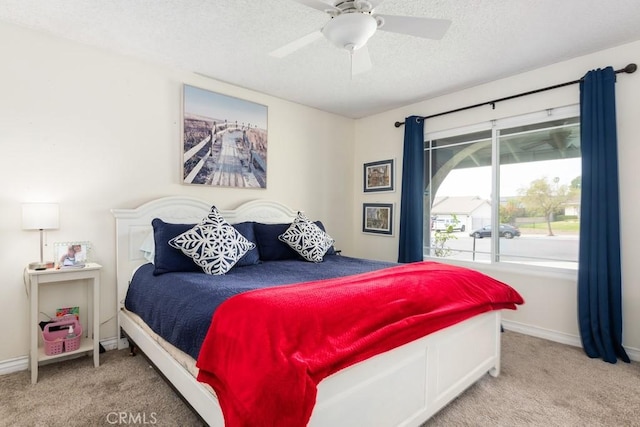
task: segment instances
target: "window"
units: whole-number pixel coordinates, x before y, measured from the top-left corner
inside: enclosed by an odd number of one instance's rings
[[[579,240],[580,185],[581,173],[579,114],[577,105],[481,124],[475,126],[425,135],[425,255],[486,262],[504,262],[577,269]]]

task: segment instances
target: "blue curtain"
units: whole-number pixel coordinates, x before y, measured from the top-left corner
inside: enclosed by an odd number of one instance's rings
[[[410,116],[405,119],[403,159],[402,188],[400,214],[399,251],[398,262],[405,263],[423,261],[423,214],[424,208],[423,204],[424,182],[424,120],[417,116]]]
[[[580,84],[582,175],[580,242],[578,282],[578,306],[579,326],[583,348],[588,356],[594,358],[598,357],[609,363],[616,363],[618,357],[627,363],[630,361],[622,345],[622,312],[618,178],[617,141],[615,101],[615,71],[610,67],[587,72]]]

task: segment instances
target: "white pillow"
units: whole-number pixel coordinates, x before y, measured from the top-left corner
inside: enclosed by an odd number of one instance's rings
[[[224,219],[214,205],[207,217],[191,229],[175,237],[168,242],[172,247],[179,249],[186,255],[193,259],[195,263],[201,267],[206,274],[221,275],[229,271],[242,256],[250,250],[255,248],[255,244],[249,241]]]
[[[149,262],[153,264],[155,256],[155,249],[154,232],[152,231],[147,234],[145,239],[139,248],[139,250],[143,253],[143,257]]]
[[[335,240],[306,217],[302,212],[298,212],[297,216],[285,232],[278,237],[279,240],[287,244],[305,259],[312,262],[322,262],[324,256],[327,251],[335,242]]]

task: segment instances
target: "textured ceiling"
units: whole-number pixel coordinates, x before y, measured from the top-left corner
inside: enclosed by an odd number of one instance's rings
[[[45,31],[87,44],[200,73],[216,79],[345,116],[358,118],[600,50],[640,39],[640,0],[385,0],[375,11],[382,14],[405,15],[450,19],[453,23],[442,40],[436,41],[379,31],[369,41],[368,46],[373,67],[369,72],[351,77],[348,53],[335,47],[323,38],[282,59],[269,56],[269,52],[322,27],[329,16],[289,0],[0,0],[0,20]],[[621,64],[594,64],[621,67],[640,58],[621,58]]]

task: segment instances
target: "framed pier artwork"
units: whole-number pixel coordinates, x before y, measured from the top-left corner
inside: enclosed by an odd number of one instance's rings
[[[183,184],[226,187],[249,188],[267,188],[267,119],[268,115],[267,106],[184,84],[183,89],[183,132],[181,166]]]

